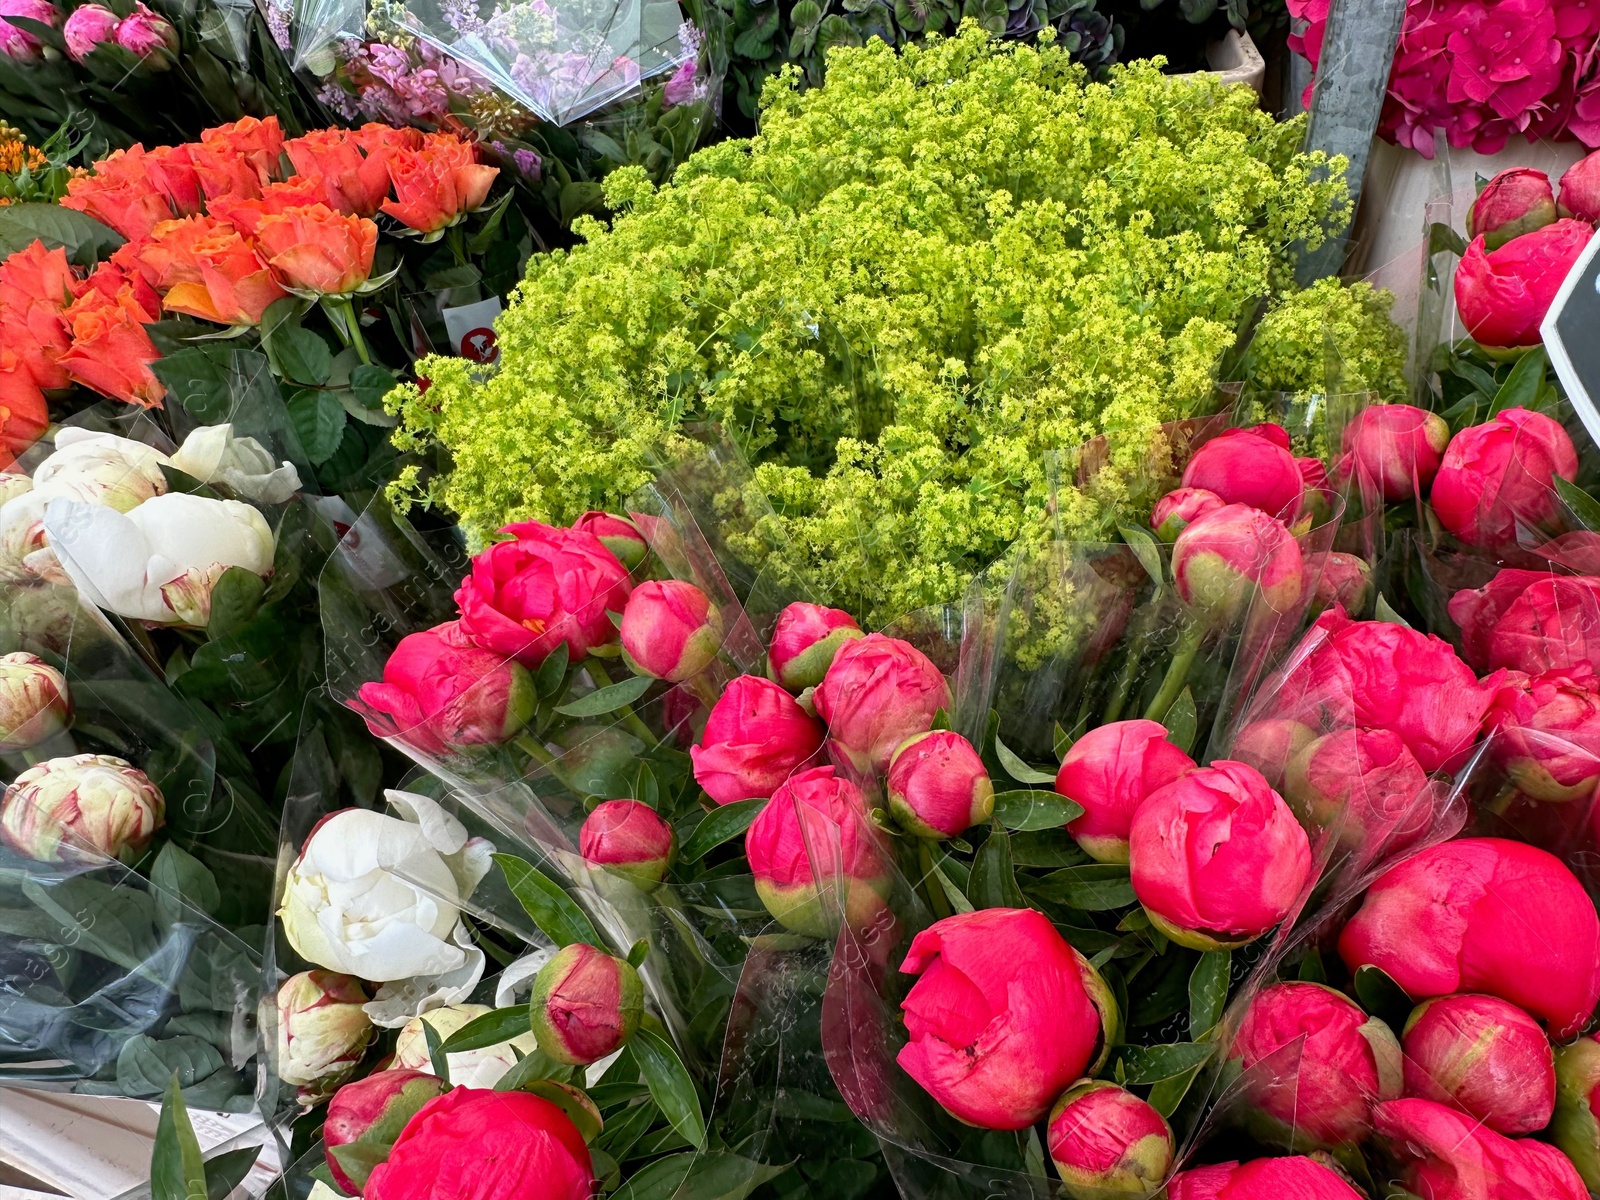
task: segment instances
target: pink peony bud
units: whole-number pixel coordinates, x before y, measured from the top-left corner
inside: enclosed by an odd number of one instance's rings
[[[1168,1182],[1167,1200],[1366,1200],[1338,1172],[1310,1157],[1293,1157],[1261,1159],[1246,1163],[1232,1162],[1191,1168],[1176,1175]]]
[[[1189,773],[1150,794],[1134,814],[1129,836],[1132,885],[1153,924],[1174,942],[1202,950],[1244,945],[1265,933],[1290,914],[1313,870],[1307,836],[1283,801],[1257,770],[1241,762],[1221,760]]]
[[[454,747],[505,743],[525,726],[538,704],[530,673],[517,662],[505,660],[499,653],[478,648],[467,639],[459,620],[402,638],[384,666],[382,683],[364,683],[357,692],[370,730],[378,737],[396,737],[426,754],[441,755]]]
[[[1551,1044],[1538,1024],[1519,1008],[1495,997],[1466,994],[1428,1000],[1413,1011],[1403,1030],[1405,1095],[1456,1106],[1498,1133],[1519,1135],[1537,1132],[1550,1122],[1556,1100],[1556,1073]]]
[[[830,937],[837,929],[841,910],[852,927],[865,927],[882,909],[881,891],[886,888],[890,869],[867,821],[866,803],[856,785],[836,776],[833,767],[816,767],[796,773],[778,788],[746,833],[745,848],[758,895],[774,919],[793,931],[815,937]],[[841,883],[846,895],[838,895]]]
[[[59,671],[32,653],[19,652],[0,656],[0,752],[12,752],[33,747],[64,731],[71,722],[72,708],[66,680]]]
[[[1581,221],[1562,219],[1515,238],[1491,252],[1481,237],[1474,240],[1464,253],[1457,268],[1454,285],[1458,313],[1468,333],[1481,345],[1491,349],[1531,346],[1541,343],[1539,328],[1567,274],[1594,232],[1591,226]]]
[[[57,12],[49,0],[0,0],[0,53],[11,59],[26,61],[40,58],[42,51],[42,45],[35,36],[10,23],[6,18],[14,16],[39,21],[52,26],[57,25]]]
[[[861,773],[884,772],[895,749],[913,735],[929,730],[937,711],[952,704],[949,689],[943,675],[924,654],[905,641],[877,634],[847,641],[838,650],[814,696],[815,710],[827,725],[829,746]]]
[[[1297,527],[1302,520],[1309,520],[1312,525],[1320,525],[1331,518],[1336,496],[1330,483],[1326,466],[1320,459],[1308,456],[1294,458],[1302,479],[1304,489],[1301,507],[1296,518]]]
[[[93,862],[98,854],[131,862],[137,860],[164,819],[166,803],[160,791],[144,773],[122,759],[107,755],[81,754],[46,761],[20,774],[0,798],[0,837],[26,857],[45,862]]]
[[[754,798],[768,798],[797,769],[817,755],[825,738],[821,724],[806,712],[781,686],[767,679],[746,675],[734,679],[711,709],[700,745],[690,748],[695,778],[718,805]]]
[[[1553,1147],[1530,1139],[1508,1139],[1465,1114],[1429,1100],[1408,1098],[1382,1103],[1374,1107],[1374,1126],[1403,1166],[1401,1180],[1410,1191],[1425,1200],[1585,1200],[1588,1194],[1574,1165]]]
[[[1318,736],[1316,730],[1295,719],[1264,718],[1252,722],[1239,732],[1229,750],[1229,756],[1257,769],[1274,789],[1283,790],[1287,764]]]
[[[374,1033],[373,1026],[362,1006],[370,1000],[358,979],[319,968],[291,976],[281,985],[277,995],[277,1075],[283,1082],[297,1087],[302,1104],[309,1107],[328,1097],[355,1072]]]
[[[893,753],[887,777],[888,807],[902,827],[915,836],[938,839],[956,837],[975,824],[987,824],[993,811],[994,789],[980,756],[967,739],[952,731],[933,731],[911,737]]]
[[[120,46],[147,60],[163,53],[174,53],[179,47],[178,31],[165,19],[141,2],[135,4],[135,11],[119,24],[116,31],[116,40]]]
[[[714,660],[724,637],[723,619],[704,592],[693,584],[677,580],[649,581],[635,587],[624,608],[620,630],[624,659],[636,673],[676,683],[696,676]]]
[[[1435,800],[1432,782],[1399,736],[1383,729],[1349,729],[1332,732],[1308,744],[1288,763],[1283,792],[1295,810],[1314,829],[1332,834],[1339,849],[1360,855],[1368,863],[1382,854],[1399,853],[1426,833],[1434,814]]]
[[[1018,1130],[1040,1120],[1063,1090],[1081,1075],[1100,1035],[1100,1019],[1085,990],[1077,958],[1046,916],[1032,909],[986,909],[942,919],[915,936],[900,970],[919,977],[901,1003],[910,1040],[898,1053],[897,1063],[943,1107],[961,1121],[987,1129]]]
[[[1592,1034],[1554,1051],[1557,1088],[1554,1112],[1549,1128],[1550,1139],[1572,1162],[1590,1190],[1600,1190],[1600,1055],[1600,1038]]]
[[[1348,613],[1359,613],[1367,607],[1373,596],[1372,567],[1358,555],[1331,551],[1327,552],[1314,552],[1306,556],[1307,571],[1317,579],[1313,594],[1313,609],[1320,610],[1337,604]]]
[[[530,1004],[531,1025],[541,1051],[561,1063],[586,1066],[620,1049],[637,1029],[643,1012],[643,989],[635,969],[628,962],[611,956],[587,943],[573,943],[561,949],[535,976]]]
[[[1468,546],[1502,550],[1516,546],[1518,526],[1545,526],[1556,520],[1559,509],[1552,478],[1575,479],[1579,463],[1571,439],[1559,423],[1541,413],[1520,409],[1506,409],[1487,422],[1461,430],[1448,444],[1429,499],[1442,526]]]
[[[1466,225],[1469,238],[1483,237],[1486,248],[1492,251],[1516,237],[1557,221],[1555,197],[1548,177],[1544,172],[1527,168],[1514,168],[1497,173],[1479,192],[1467,215]]]
[[[1158,500],[1152,512],[1150,524],[1160,539],[1170,543],[1189,525],[1200,518],[1225,506],[1225,502],[1216,493],[1200,488],[1181,487],[1168,493]]]
[[[449,1085],[429,1074],[408,1070],[383,1070],[342,1086],[330,1101],[323,1129],[326,1162],[334,1182],[348,1195],[361,1196],[374,1165],[381,1160],[413,1116],[431,1100],[443,1094]]]
[[[1107,863],[1128,863],[1128,835],[1135,811],[1147,796],[1193,770],[1196,764],[1185,752],[1167,740],[1167,729],[1153,720],[1127,720],[1101,726],[1081,736],[1065,754],[1054,785],[1057,792],[1084,807],[1084,813],[1067,824],[1067,830],[1091,858]]]
[[[849,613],[815,604],[796,602],[787,606],[778,616],[769,647],[767,675],[791,691],[798,692],[821,683],[839,648],[847,641],[865,636]]]
[[[1248,428],[1226,430],[1198,447],[1185,467],[1181,486],[1212,491],[1228,505],[1243,504],[1288,521],[1297,517],[1305,484],[1290,448],[1288,434],[1280,425],[1263,424]]]
[[[1540,801],[1560,802],[1591,797],[1600,778],[1600,682],[1586,661],[1570,668],[1548,672],[1531,678],[1516,671],[1497,692],[1483,723],[1496,734],[1489,743],[1491,756],[1521,792]]]
[[[1402,1091],[1401,1048],[1389,1027],[1331,988],[1305,981],[1271,984],[1253,997],[1229,1052],[1245,1073],[1242,1084],[1247,1127],[1261,1140],[1293,1150],[1334,1149],[1362,1142],[1371,1131],[1370,1108],[1375,1101],[1399,1098]]]
[[[649,546],[638,526],[626,518],[599,511],[592,510],[585,513],[571,525],[572,530],[592,535],[630,571],[639,566],[649,552]]]
[[[593,649],[611,644],[616,632],[607,611],[622,613],[630,588],[626,567],[592,534],[530,522],[505,527],[513,540],[493,544],[472,559],[472,570],[455,595],[463,631],[476,645],[537,668],[560,645],[566,643],[571,661],[582,661]]]
[[[1565,671],[1600,663],[1600,578],[1551,575],[1545,572],[1504,569],[1482,589],[1458,591],[1449,602],[1448,613],[1461,629],[1465,657],[1484,671],[1506,668],[1536,675],[1549,671]]]
[[[1178,596],[1204,619],[1219,622],[1234,619],[1258,593],[1273,612],[1288,612],[1302,598],[1307,580],[1301,549],[1282,522],[1254,507],[1233,503],[1203,516],[1183,530],[1174,543],[1172,569]]]
[[[1351,971],[1369,963],[1386,971],[1412,998],[1436,997],[1464,991],[1497,995],[1548,1023],[1553,1040],[1568,1039],[1586,1023],[1600,998],[1600,923],[1593,902],[1567,867],[1551,854],[1526,844],[1491,838],[1465,838],[1433,846],[1388,869],[1371,886],[1359,911],[1347,923],[1339,939],[1339,953]]]
[[[674,829],[648,805],[630,798],[602,802],[591,811],[582,824],[579,837],[579,853],[590,866],[605,868],[632,881],[643,890],[652,890],[662,883],[676,858],[677,841]]]
[[[75,61],[82,62],[98,45],[114,39],[119,22],[117,15],[109,9],[99,4],[86,4],[72,10],[61,28],[69,56]]]
[[[1062,1179],[1063,1191],[1074,1200],[1103,1200],[1108,1196],[1142,1196],[1155,1190],[1166,1177],[1175,1159],[1172,1130],[1163,1116],[1147,1102],[1109,1081],[1094,1080],[1077,1084],[1063,1094],[1049,1113],[1047,1137],[1050,1154]]]
[[[1600,221],[1600,158],[1592,152],[1567,169],[1559,179],[1559,216],[1579,219],[1593,225]]]
[[[1423,494],[1433,482],[1450,439],[1449,426],[1442,417],[1407,404],[1379,404],[1365,408],[1346,426],[1342,438],[1342,455],[1337,466],[1340,479],[1355,482],[1362,495],[1397,503]]]

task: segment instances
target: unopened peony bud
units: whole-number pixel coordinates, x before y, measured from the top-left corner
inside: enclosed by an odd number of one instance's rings
[[[820,723],[777,683],[757,676],[743,675],[731,681],[708,715],[700,745],[690,748],[695,778],[717,804],[725,804],[753,798],[768,798],[797,769],[819,754],[825,734]]]
[[[1183,487],[1168,493],[1158,500],[1152,512],[1150,525],[1160,539],[1171,543],[1190,524],[1202,517],[1225,506],[1225,502],[1215,493],[1202,488]]]
[[[1380,404],[1363,409],[1346,427],[1342,436],[1342,455],[1337,466],[1341,480],[1353,480],[1363,495],[1390,502],[1403,501],[1423,494],[1431,486],[1450,438],[1449,425],[1439,415],[1405,404]]]
[[[432,1027],[441,1044],[472,1021],[491,1011],[487,1005],[463,1003],[432,1009],[408,1022],[400,1031],[396,1039],[393,1068],[431,1073],[433,1069],[425,1026]],[[446,1063],[452,1086],[492,1088],[519,1060],[537,1047],[531,1030],[503,1042],[471,1050],[448,1052]]]
[[[768,654],[767,676],[794,693],[819,685],[839,648],[847,641],[865,636],[851,615],[841,610],[803,602],[795,602],[787,606],[779,615],[772,636]]]
[[[302,1103],[311,1106],[328,1097],[355,1072],[373,1035],[373,1026],[362,1006],[370,1000],[358,979],[319,968],[291,976],[281,985],[277,997],[277,1074],[283,1082],[298,1087]]]
[[[1067,1195],[1076,1200],[1108,1200],[1123,1196],[1135,1197],[1150,1194],[1164,1181],[1174,1161],[1174,1139],[1168,1122],[1149,1103],[1111,1082],[1095,1080],[1076,1084],[1056,1102],[1048,1118],[1048,1146]]]
[[[1425,833],[1433,817],[1433,793],[1430,779],[1399,736],[1387,730],[1347,729],[1324,735],[1304,747],[1288,764],[1284,786],[1285,796],[1310,827],[1333,835],[1340,849],[1370,858],[1378,854],[1399,852]]]
[[[1558,216],[1555,198],[1548,176],[1544,172],[1528,168],[1515,168],[1499,172],[1480,191],[1469,210],[1466,223],[1469,239],[1482,236],[1488,249],[1493,250],[1515,237],[1554,222]]]
[[[1486,422],[1460,430],[1449,442],[1429,497],[1434,512],[1445,529],[1469,546],[1492,549],[1516,546],[1519,526],[1542,526],[1558,516],[1554,478],[1575,479],[1578,468],[1577,453],[1569,436],[1559,423],[1542,413],[1519,408],[1505,409]]]
[[[62,26],[62,34],[65,41],[68,54],[74,61],[81,62],[100,44],[114,40],[119,20],[116,14],[100,4],[84,4],[71,12]]]
[[[1274,789],[1283,790],[1287,765],[1318,736],[1316,731],[1300,721],[1284,718],[1264,718],[1252,722],[1238,733],[1228,755],[1259,770]]]
[[[66,729],[71,719],[71,704],[66,681],[59,671],[33,654],[21,652],[0,656],[0,752],[11,752],[35,746]]]
[[[1483,724],[1495,733],[1489,744],[1491,757],[1505,771],[1519,791],[1539,801],[1560,802],[1590,798],[1600,777],[1600,683],[1587,661],[1567,669],[1549,671],[1531,678],[1517,671],[1496,692]],[[1538,633],[1548,637],[1557,630],[1546,625]]]
[[[1557,1089],[1554,1113],[1549,1129],[1550,1139],[1574,1164],[1586,1185],[1592,1190],[1600,1190],[1600,1040],[1594,1035],[1588,1035],[1567,1046],[1556,1049],[1554,1054]]]
[[[92,861],[97,853],[131,862],[137,859],[165,818],[165,803],[162,794],[144,773],[122,759],[107,755],[83,754],[49,760],[20,774],[0,799],[0,835],[22,854],[39,861],[56,862]]]
[[[1490,250],[1483,239],[1474,239],[1463,254],[1453,280],[1457,311],[1468,333],[1486,349],[1506,349],[1537,345],[1541,342],[1540,327],[1567,275],[1594,233],[1592,227],[1582,221],[1561,219],[1512,239],[1497,249]]]
[[[1306,565],[1309,573],[1316,577],[1316,585],[1313,592],[1313,606],[1316,611],[1338,604],[1349,614],[1358,614],[1365,610],[1373,596],[1373,580],[1371,566],[1359,556],[1341,552],[1315,552],[1306,556]]]
[[[936,666],[909,642],[877,634],[846,642],[839,650],[813,697],[816,710],[828,727],[828,742],[837,757],[848,761],[855,771],[864,774],[885,771],[895,749],[912,736],[930,729],[937,711],[950,705],[949,687]]]
[[[643,1012],[643,988],[633,966],[585,943],[574,943],[563,948],[537,973],[530,1008],[532,1027],[541,1051],[561,1063],[580,1065],[596,1062],[621,1048],[637,1029]]]
[[[1284,521],[1297,518],[1305,484],[1289,446],[1288,432],[1276,424],[1263,424],[1248,428],[1228,429],[1200,446],[1189,460],[1182,475],[1182,486],[1208,490],[1219,496],[1226,505],[1247,505]]]
[[[1169,1182],[1166,1194],[1169,1200],[1366,1200],[1365,1195],[1354,1188],[1333,1168],[1311,1156],[1293,1156],[1199,1166],[1178,1173]]]
[[[1373,1109],[1374,1126],[1402,1167],[1400,1180],[1412,1194],[1432,1200],[1585,1200],[1588,1194],[1575,1167],[1558,1149],[1530,1138],[1508,1139],[1456,1109],[1424,1099],[1406,1098],[1378,1104]]]
[[[1530,1134],[1542,1129],[1550,1122],[1556,1099],[1556,1073],[1551,1044],[1538,1023],[1517,1007],[1493,996],[1462,994],[1425,1001],[1413,1011],[1403,1031],[1405,1094],[1459,1107],[1491,1129],[1507,1135]]]
[[[584,819],[579,836],[580,854],[589,865],[607,869],[630,880],[644,890],[651,890],[662,883],[676,858],[677,841],[674,829],[648,805],[630,798],[602,802]]]
[[[1135,811],[1148,795],[1192,770],[1196,763],[1181,749],[1167,740],[1167,729],[1156,721],[1130,720],[1103,725],[1081,736],[1064,755],[1054,790],[1084,808],[1084,813],[1067,824],[1067,830],[1091,857],[1106,864],[1128,862],[1128,835]]]
[[[1174,542],[1172,567],[1177,593],[1202,619],[1218,622],[1235,618],[1258,593],[1273,612],[1286,613],[1301,599],[1305,586],[1305,566],[1301,549],[1282,522],[1251,506],[1232,504],[1206,515],[1187,527]]]
[[[583,514],[571,527],[575,531],[585,532],[594,536],[630,571],[637,567],[649,553],[649,546],[637,525],[628,519],[601,511],[591,511]]]
[[[133,13],[121,22],[116,31],[116,40],[119,45],[137,55],[149,64],[153,62],[165,63],[168,56],[179,48],[178,32],[167,20],[139,1]]]
[[[445,1093],[449,1085],[429,1074],[415,1070],[383,1070],[340,1087],[330,1102],[322,1132],[325,1145],[325,1158],[332,1178],[346,1195],[361,1195],[369,1175],[412,1118],[427,1102]]]
[[[915,836],[939,839],[955,837],[974,825],[987,823],[993,811],[994,789],[980,756],[965,738],[951,731],[934,731],[912,737],[896,750],[890,762],[887,780],[889,808],[902,827]]]
[[[633,590],[623,611],[620,633],[624,659],[636,673],[671,682],[680,682],[701,673],[717,655],[724,633],[721,615],[701,589],[682,580],[643,582]]]
[[[1558,212],[1563,217],[1573,217],[1594,224],[1600,221],[1600,153],[1590,153],[1565,171],[1559,181]]]
[[[559,731],[550,740],[549,747],[557,756],[549,768],[567,786],[584,795],[610,799],[630,796],[638,776],[638,761],[645,748],[641,740],[617,726],[578,725]]]

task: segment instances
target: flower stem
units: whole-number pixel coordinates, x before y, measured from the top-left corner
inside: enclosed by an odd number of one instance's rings
[[[359,320],[350,297],[324,298],[324,308],[329,314],[335,329],[347,346],[355,349],[362,364],[371,366],[372,360],[360,329]]]
[[[524,731],[515,736],[512,740],[512,744],[523,751],[538,763],[547,766],[552,765],[556,757],[549,751],[532,735]]]
[[[629,704],[622,709],[624,715],[622,723],[651,748],[658,746],[658,740]],[[592,656],[584,661],[584,667],[599,686],[611,686],[614,681],[598,660]]]
[[[929,842],[922,838],[916,838],[920,888],[924,899],[937,920],[952,915],[954,911],[944,893],[943,888],[935,877],[934,866]]]
[[[1119,720],[1128,700],[1144,654],[1147,642],[1147,631],[1142,626],[1127,642],[1121,669],[1117,677],[1101,721],[1102,724],[1109,724]]]
[[[1181,636],[1166,674],[1158,692],[1144,713],[1145,720],[1162,721],[1171,707],[1181,695],[1203,640],[1205,628],[1201,623],[1195,622],[1188,625]]]

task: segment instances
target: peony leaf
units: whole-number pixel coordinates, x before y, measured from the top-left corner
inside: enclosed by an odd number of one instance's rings
[[[1195,704],[1191,689],[1186,687],[1166,715],[1164,722],[1168,732],[1167,737],[1170,742],[1187,753],[1191,750],[1196,736],[1198,718]]]
[[[686,1068],[672,1046],[659,1035],[648,1029],[639,1029],[628,1044],[656,1104],[676,1131],[694,1146],[703,1146],[706,1132],[698,1094]]]
[[[603,1131],[604,1121],[595,1103],[584,1091],[572,1084],[548,1079],[538,1079],[527,1082],[520,1090],[547,1100],[563,1110],[586,1142],[591,1142]]]
[[[1044,783],[1053,784],[1057,773],[1032,767],[1007,747],[997,735],[994,739],[995,752],[1003,769],[1018,782],[1026,784]]]
[[[680,851],[680,859],[685,862],[696,862],[712,849],[744,833],[767,803],[766,799],[754,798],[720,806],[706,815],[684,842]]]
[[[525,1003],[509,1007],[495,1009],[470,1021],[452,1034],[443,1042],[441,1049],[447,1054],[479,1049],[497,1045],[530,1032],[529,1010]]]
[[[492,858],[501,867],[509,887],[537,926],[559,946],[582,942],[593,945],[603,950],[608,949],[587,916],[571,897],[557,884],[532,865],[513,855],[497,853]]]
[[[975,856],[967,890],[969,898],[976,908],[991,908],[998,907],[1017,908],[1026,907],[1026,902],[1019,891],[1015,876],[1008,837],[1004,828],[996,824],[990,831],[987,839]]]
[[[1358,967],[1353,980],[1356,998],[1368,1015],[1384,1020],[1394,1029],[1402,1029],[1412,1007],[1412,1002],[1404,990],[1382,969],[1369,964]]]
[[[1554,488],[1570,513],[1583,528],[1590,531],[1600,531],[1600,502],[1573,482],[1558,475],[1553,477]]]
[[[177,1073],[173,1073],[168,1084],[160,1112],[150,1168],[151,1200],[193,1200],[206,1194],[206,1172],[199,1143],[188,1115]]]
[[[442,1043],[438,1032],[432,1024],[424,1020],[422,1025],[432,1071],[435,1076],[447,1084],[450,1082],[448,1058],[442,1047]]]
[[[1001,792],[994,797],[994,817],[1008,829],[1019,831],[1036,831],[1057,828],[1082,815],[1084,811],[1081,805],[1054,792],[1031,789]]]
[[[1179,1076],[1202,1065],[1211,1058],[1216,1049],[1215,1044],[1187,1042],[1152,1046],[1122,1046],[1117,1052],[1117,1060],[1126,1084],[1135,1086],[1150,1085]]]
[[[1229,988],[1231,960],[1231,951],[1225,949],[1202,953],[1191,974],[1188,985],[1190,1006],[1189,1029],[1191,1038],[1198,1040],[1207,1035],[1218,1023],[1225,1007]]]
[[[564,640],[546,659],[538,668],[535,678],[536,689],[541,699],[550,699],[559,698],[561,686],[569,664],[569,648]]]
[[[1383,594],[1379,593],[1376,599],[1374,609],[1374,620],[1379,622],[1392,623],[1410,629],[1410,624],[1394,610]]]
[[[231,1195],[252,1169],[261,1151],[260,1146],[247,1146],[219,1154],[204,1162],[207,1200],[224,1200]]]
[[[1155,537],[1147,530],[1125,525],[1118,525],[1118,533],[1159,590],[1165,583],[1161,554]]]
[[[562,715],[585,718],[608,714],[624,708],[643,695],[655,681],[649,676],[637,676],[621,682],[602,687],[567,704],[557,707],[555,711]]]
[[[1124,907],[1136,901],[1127,865],[1089,863],[1056,871],[1032,883],[1030,889],[1033,893],[1084,912],[1108,911]]]

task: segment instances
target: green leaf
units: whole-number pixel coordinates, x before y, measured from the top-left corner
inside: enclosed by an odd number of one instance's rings
[[[942,868],[939,863],[932,863],[932,872],[952,908],[957,912],[970,912],[975,911],[973,904]]]
[[[1083,806],[1052,791],[1024,789],[998,793],[994,799],[994,817],[1008,829],[1019,831],[1034,831],[1057,828],[1084,814]]]
[[[1064,729],[1058,721],[1054,726],[1053,743],[1053,748],[1058,760],[1063,760],[1076,740],[1068,730]]]
[[[1030,890],[1035,894],[1085,912],[1114,910],[1135,903],[1137,898],[1132,887],[1128,866],[1091,863],[1054,872],[1033,883]]]
[[[1147,1102],[1165,1117],[1170,1118],[1192,1086],[1200,1068],[1196,1067],[1153,1085],[1147,1096]]]
[[[208,638],[212,640],[237,633],[239,629],[256,616],[266,587],[266,582],[262,577],[243,567],[230,567],[221,575],[212,591],[210,616],[206,627]]]
[[[291,422],[308,458],[313,465],[321,465],[332,457],[344,435],[347,416],[338,399],[329,392],[316,390],[301,390],[288,400],[287,408]]]
[[[384,398],[396,387],[397,381],[393,373],[383,367],[370,364],[364,364],[353,368],[350,378],[350,386],[358,402],[364,407],[377,411],[382,411]]]
[[[495,1009],[472,1020],[449,1036],[442,1045],[443,1052],[449,1054],[495,1046],[530,1032],[529,1010],[525,1003],[510,1007]]]
[[[631,947],[626,959],[629,965],[636,969],[642,965],[648,957],[650,949],[650,944],[647,938],[641,938]]]
[[[1220,1020],[1226,1004],[1230,979],[1231,951],[1225,949],[1203,953],[1191,973],[1188,986],[1189,996],[1189,1031],[1192,1039],[1199,1040],[1211,1031]]]
[[[1153,1046],[1140,1046],[1126,1045],[1118,1049],[1117,1057],[1123,1071],[1125,1084],[1136,1086],[1152,1085],[1173,1078],[1202,1065],[1211,1058],[1216,1049],[1215,1044],[1187,1042]]]
[[[1402,1029],[1412,1008],[1412,1002],[1404,990],[1382,969],[1372,965],[1365,965],[1357,969],[1354,978],[1354,990],[1358,1001],[1368,1014],[1385,1021],[1393,1029]]]
[[[569,664],[569,648],[564,640],[546,659],[540,666],[535,677],[535,684],[538,695],[545,700],[556,698]]]
[[[256,1146],[246,1146],[217,1155],[204,1162],[207,1200],[223,1200],[234,1191],[250,1172],[259,1156],[262,1147]]]
[[[1157,587],[1164,585],[1164,574],[1160,551],[1156,539],[1150,531],[1127,525],[1118,525],[1118,532]]]
[[[1164,722],[1168,732],[1168,740],[1187,753],[1192,749],[1197,732],[1197,710],[1191,690],[1186,686],[1166,715]]]
[[[517,1061],[512,1067],[494,1086],[495,1091],[523,1090],[530,1082],[540,1079],[553,1079],[567,1082],[572,1076],[574,1068],[557,1062],[542,1051],[536,1049]]]
[[[655,1102],[674,1129],[695,1147],[703,1146],[706,1128],[701,1113],[699,1097],[692,1080],[674,1048],[660,1036],[647,1029],[639,1029],[630,1042],[629,1046]]]
[[[438,1032],[431,1023],[423,1019],[422,1026],[433,1074],[448,1085],[450,1081],[448,1058],[442,1047],[442,1042]]]
[[[287,379],[303,385],[321,386],[328,381],[333,369],[333,355],[324,339],[314,332],[296,324],[286,323],[273,334],[271,343],[278,365]]]
[[[498,853],[492,856],[502,870],[511,890],[538,927],[559,946],[582,942],[607,949],[589,919],[570,896],[557,884],[529,863],[512,855]]]
[[[968,896],[975,908],[1019,908],[1027,906],[1016,883],[1008,836],[1004,830],[996,825],[976,854],[967,888]]]
[[[1553,478],[1555,490],[1570,512],[1583,528],[1590,531],[1600,531],[1600,502],[1574,483],[1558,475]]]
[[[65,248],[68,258],[74,265],[89,268],[121,246],[125,240],[109,227],[81,212],[48,203],[27,203],[0,207],[0,258],[5,258],[24,249],[35,240],[42,241],[47,249]]]
[[[629,705],[645,693],[655,680],[647,676],[637,676],[627,680],[600,688],[565,705],[557,707],[556,712],[563,715],[581,718],[598,716],[617,711]]]
[[[1442,252],[1448,252],[1458,257],[1464,254],[1468,244],[1451,225],[1441,222],[1433,222],[1429,228],[1429,256]]]
[[[149,874],[157,918],[166,926],[184,923],[194,923],[195,918],[185,912],[185,905],[208,915],[215,916],[221,904],[221,893],[214,875],[203,863],[174,842],[167,842],[158,854]]]
[[[1411,628],[1410,624],[1394,610],[1383,594],[1379,593],[1376,599],[1374,609],[1374,621],[1396,624],[1406,628]]]
[[[205,1166],[200,1147],[187,1111],[178,1077],[174,1073],[167,1087],[163,1101],[151,1160],[150,1175],[152,1200],[205,1200],[208,1194]]]
[[[1039,831],[1015,833],[1009,838],[1014,864],[1025,867],[1058,868],[1087,864],[1088,857],[1065,829],[1049,829]]]
[[[1535,346],[1520,357],[1504,382],[1495,394],[1489,412],[1491,418],[1505,409],[1530,407],[1544,378],[1547,362],[1546,354],[1542,346]]]
[[[683,862],[696,862],[712,849],[744,833],[768,802],[760,797],[719,806],[704,817],[685,841],[679,853]]]
[[[1326,971],[1319,951],[1313,946],[1300,963],[1298,969],[1298,979],[1306,982],[1323,983],[1327,981]]]
[[[1011,750],[996,736],[994,742],[996,755],[1003,769],[1014,779],[1021,783],[1030,784],[1044,783],[1052,785],[1057,774],[1030,766]]]

